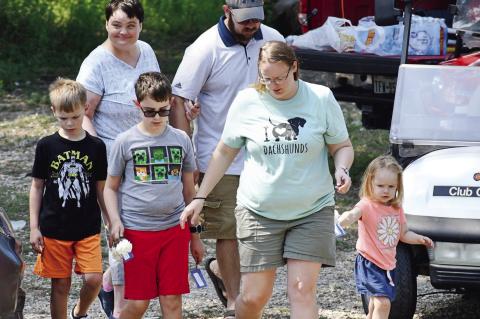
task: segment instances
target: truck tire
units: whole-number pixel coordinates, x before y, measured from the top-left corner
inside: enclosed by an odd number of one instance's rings
[[[412,319],[416,310],[417,290],[416,274],[412,262],[412,257],[411,252],[408,246],[400,243],[397,247],[397,263],[395,279],[396,291],[396,297],[392,304],[389,319]],[[361,297],[365,314],[368,314],[369,297],[363,294]]]
[[[393,108],[393,104],[373,105],[369,105],[357,102],[357,108],[361,110],[362,114],[362,125],[367,129],[385,129],[389,130],[391,125],[392,112]]]

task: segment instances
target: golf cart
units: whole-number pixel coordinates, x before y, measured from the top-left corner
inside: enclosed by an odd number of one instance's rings
[[[434,288],[455,290],[461,292],[480,290],[480,66],[419,65],[403,64],[399,68],[390,135],[392,153],[404,168],[404,198],[403,205],[409,228],[415,232],[431,237],[435,244],[434,249],[427,249],[423,246],[400,244],[397,249],[397,296],[392,305],[390,318],[412,318],[416,309],[417,289],[416,276],[421,275],[430,276],[430,282]],[[362,296],[364,308],[368,312],[368,301],[366,296]],[[405,23],[405,33],[407,33],[409,23]],[[402,60],[406,61],[406,52],[403,52]],[[472,30],[461,30],[470,34]],[[408,38],[403,42],[408,44]]]

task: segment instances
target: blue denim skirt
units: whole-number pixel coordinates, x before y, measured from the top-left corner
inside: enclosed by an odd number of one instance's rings
[[[355,267],[355,277],[357,290],[360,294],[364,294],[368,296],[372,296],[379,297],[383,296],[389,298],[392,302],[395,298],[395,287],[394,283],[395,275],[395,270],[385,271],[387,270],[382,269],[358,253],[356,258]]]

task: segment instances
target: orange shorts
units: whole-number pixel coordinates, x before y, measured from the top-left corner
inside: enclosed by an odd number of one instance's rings
[[[34,269],[34,273],[42,277],[51,278],[67,278],[71,277],[73,260],[75,257],[75,273],[79,274],[88,273],[102,273],[102,259],[100,241],[100,235],[97,234],[78,241],[66,241],[43,237],[44,243],[44,248],[42,254],[37,255],[37,260]]]

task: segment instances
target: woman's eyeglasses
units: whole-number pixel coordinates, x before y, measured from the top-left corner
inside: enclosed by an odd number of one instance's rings
[[[291,66],[290,66],[286,75],[282,77],[278,77],[274,79],[266,78],[265,79],[259,70],[259,81],[264,84],[266,85],[270,85],[273,83],[278,85],[285,81],[288,77],[291,70]]]
[[[152,118],[156,116],[157,113],[160,117],[165,117],[169,115],[170,111],[170,107],[169,105],[165,107],[164,107],[157,111],[158,110],[149,110],[151,109],[146,110],[142,107],[140,107],[145,117],[150,118]]]

